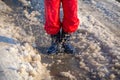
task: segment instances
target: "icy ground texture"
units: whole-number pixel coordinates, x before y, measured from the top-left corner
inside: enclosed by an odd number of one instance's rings
[[[11,9],[9,5],[7,5],[3,2],[0,1],[0,80],[40,80],[44,79],[46,80],[50,80],[49,73],[46,69],[45,65],[41,63],[41,57],[38,53],[29,43],[31,43],[28,41],[34,41],[34,37],[30,36],[29,37],[23,29],[22,29],[21,25],[17,25],[16,21],[15,21],[17,17],[15,17],[16,15],[11,12],[10,11],[14,10],[12,9]]]
[[[1,56],[0,55],[1,59],[0,61],[4,61],[5,65],[8,62],[12,64],[12,68],[7,69],[2,67],[1,69],[7,71],[11,70],[13,75],[15,72],[17,77],[18,75],[20,78],[29,79],[41,80],[43,74],[43,79],[48,78],[47,80],[49,80],[49,76],[46,76],[46,70],[45,66],[47,66],[48,70],[50,70],[50,73],[52,77],[52,80],[119,80],[120,78],[120,30],[120,17],[120,4],[114,0],[105,0],[107,1],[101,0],[79,0],[79,10],[78,15],[81,21],[81,24],[75,34],[74,33],[71,39],[71,43],[76,47],[77,53],[74,55],[70,55],[62,53],[57,55],[49,56],[44,54],[46,50],[46,49],[50,44],[50,37],[45,33],[44,28],[43,30],[45,20],[44,19],[44,5],[43,0],[32,0],[31,3],[32,6],[34,11],[28,13],[27,10],[21,11],[16,14],[4,15],[10,18],[5,19],[7,20],[1,20],[0,25],[1,25],[0,29],[1,34],[0,32],[1,38],[0,36],[1,44],[1,51],[6,51],[7,54],[11,52],[8,57],[12,55],[17,57],[11,59],[11,62],[14,62],[15,64],[9,62],[10,61],[5,61],[6,57]],[[39,50],[39,55],[37,51],[32,48],[36,46]],[[2,74],[6,71],[0,71],[0,75],[4,75],[6,74]],[[3,19],[4,16],[0,16],[1,17],[0,19]],[[39,71],[37,73],[37,69],[38,70],[40,70],[40,74]],[[8,46],[7,49],[4,45]],[[8,23],[7,27],[5,24]],[[37,68],[36,69],[37,66],[41,66]],[[15,20],[11,19],[15,18]],[[16,80],[16,76],[14,79]],[[3,62],[0,63],[3,64]]]

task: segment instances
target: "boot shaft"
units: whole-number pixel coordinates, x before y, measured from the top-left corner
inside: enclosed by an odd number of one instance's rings
[[[70,41],[71,34],[66,33],[63,31],[62,30],[61,37],[61,41],[62,43],[66,43]]]
[[[51,35],[51,43],[54,44],[52,43],[57,43],[57,45],[60,41],[60,31],[59,33],[55,35]]]

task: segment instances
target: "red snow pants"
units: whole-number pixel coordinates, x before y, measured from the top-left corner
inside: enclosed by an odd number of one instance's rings
[[[70,33],[75,32],[77,29],[79,24],[79,20],[77,14],[78,5],[77,0],[44,0],[45,10],[45,26],[44,28],[48,34],[53,35],[57,34],[60,30],[61,28],[65,31],[63,32]],[[63,16],[63,20],[64,21],[60,22],[60,5],[62,2],[63,12],[64,15]]]

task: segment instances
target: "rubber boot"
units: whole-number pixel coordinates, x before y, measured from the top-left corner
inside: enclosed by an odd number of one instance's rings
[[[48,49],[47,52],[47,54],[56,54],[58,51],[58,47],[60,36],[59,32],[57,35],[51,35],[51,40],[52,38],[51,45]]]
[[[64,52],[70,54],[74,54],[75,53],[75,49],[70,42],[70,40],[71,34],[68,34],[63,31],[62,30],[62,35],[61,39],[62,41],[62,45],[64,49]]]

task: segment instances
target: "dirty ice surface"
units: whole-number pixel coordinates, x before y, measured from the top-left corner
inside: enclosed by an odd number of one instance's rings
[[[46,34],[43,28],[44,26],[44,5],[43,0],[33,0],[31,1],[19,0],[21,4],[24,4],[22,6],[14,5],[10,5],[13,4],[14,3],[8,1],[4,0],[4,2],[0,1],[0,80],[120,80],[120,3],[114,0],[79,0],[79,4],[78,2],[79,8],[78,15],[80,19],[81,24],[79,26],[78,30],[72,35],[71,40],[71,44],[75,46],[77,53],[74,55],[70,54],[60,53],[56,55],[46,55],[46,50],[50,44],[50,36]],[[32,6],[32,9],[27,8],[27,10],[26,11],[25,6]]]

